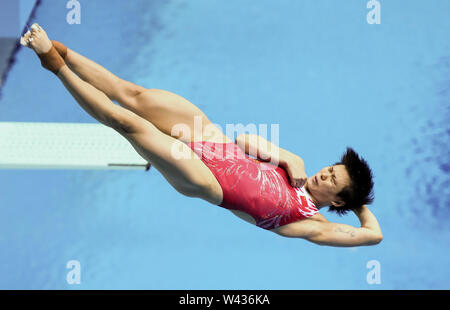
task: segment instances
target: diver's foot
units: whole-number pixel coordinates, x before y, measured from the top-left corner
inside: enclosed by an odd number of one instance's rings
[[[52,44],[43,28],[36,23],[31,26],[31,30],[29,31],[22,37],[21,42],[25,41],[27,47],[31,48],[38,54],[43,54],[49,52],[52,46]]]
[[[67,54],[67,48],[64,44],[60,42],[55,40],[51,40],[52,44],[63,59],[65,59]],[[20,43],[21,45],[26,47],[30,47],[28,41],[31,35],[31,31],[28,31],[22,38],[21,36]]]
[[[21,45],[23,41],[26,45],[26,46],[34,50],[41,61],[42,66],[53,73],[57,74],[61,68],[66,64],[63,59],[55,48],[42,27],[41,27],[36,23],[31,26],[31,31],[27,32],[21,39]]]

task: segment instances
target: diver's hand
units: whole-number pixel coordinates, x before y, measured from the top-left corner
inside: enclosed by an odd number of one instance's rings
[[[296,187],[301,187],[305,185],[307,180],[307,176],[305,171],[304,162],[300,157],[296,156],[292,156],[287,160],[284,161],[284,163],[283,167],[286,171],[288,175],[290,180],[291,186]]]

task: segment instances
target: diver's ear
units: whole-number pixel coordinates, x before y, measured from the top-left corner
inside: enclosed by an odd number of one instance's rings
[[[345,205],[345,202],[341,200],[337,200],[339,201],[331,201],[331,205],[334,207],[341,207]]]

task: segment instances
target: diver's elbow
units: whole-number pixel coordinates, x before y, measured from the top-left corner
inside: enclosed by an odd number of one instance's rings
[[[381,243],[382,239],[383,241],[383,236],[381,233],[377,238],[376,240],[377,244]]]
[[[369,241],[368,245],[376,245],[380,243],[383,239],[383,235],[381,234],[374,236],[370,242]]]

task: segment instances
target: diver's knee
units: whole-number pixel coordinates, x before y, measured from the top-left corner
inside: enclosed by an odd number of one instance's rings
[[[122,102],[125,106],[129,106],[135,104],[136,104],[137,98],[139,96],[144,92],[147,90],[143,87],[130,82],[125,80],[120,79],[118,82],[116,95],[117,97],[117,101],[122,104]]]

